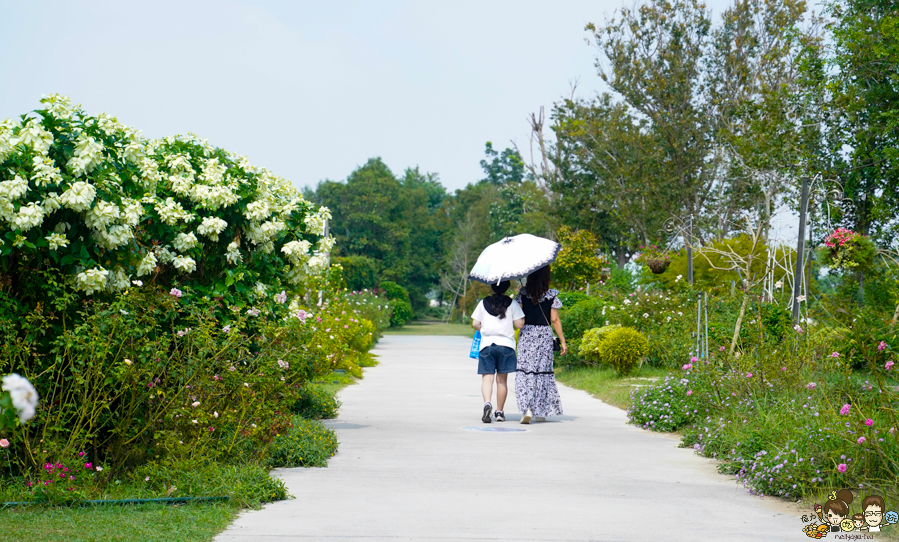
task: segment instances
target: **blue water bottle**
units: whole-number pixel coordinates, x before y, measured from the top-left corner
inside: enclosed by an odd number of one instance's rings
[[[471,346],[470,357],[476,359],[480,356],[479,355],[481,336],[480,331],[475,331],[472,344]]]

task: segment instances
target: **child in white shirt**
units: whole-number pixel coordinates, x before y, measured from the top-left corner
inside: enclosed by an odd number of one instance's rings
[[[485,423],[491,423],[493,384],[496,379],[497,408],[495,414],[496,421],[505,421],[503,410],[508,391],[507,382],[508,374],[517,371],[514,329],[524,326],[524,313],[517,302],[504,293],[511,287],[509,281],[504,281],[496,285],[490,285],[494,293],[481,301],[472,315],[472,326],[481,332],[478,373],[482,375],[482,395],[485,402],[481,419]]]

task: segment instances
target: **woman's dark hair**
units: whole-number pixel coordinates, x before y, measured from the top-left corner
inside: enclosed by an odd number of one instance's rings
[[[494,293],[484,299],[484,308],[489,314],[500,319],[505,318],[505,313],[513,300],[504,293],[510,288],[510,281],[503,281],[498,284],[492,284],[491,287]]]
[[[549,289],[551,278],[550,266],[548,265],[538,269],[527,276],[525,288],[525,293],[533,302],[537,303]]]

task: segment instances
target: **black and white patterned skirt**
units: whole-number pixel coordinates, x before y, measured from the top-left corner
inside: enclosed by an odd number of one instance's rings
[[[519,411],[523,413],[529,408],[535,417],[544,417],[563,414],[561,403],[553,371],[553,333],[549,326],[524,325],[519,335],[517,366],[515,381],[515,393]]]

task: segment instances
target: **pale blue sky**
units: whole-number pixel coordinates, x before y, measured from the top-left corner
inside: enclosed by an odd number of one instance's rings
[[[291,180],[298,187],[315,184],[323,178],[342,179],[370,157],[381,156],[396,173],[411,165],[436,173],[450,190],[483,177],[478,163],[487,140],[502,149],[515,140],[525,149],[528,139],[527,115],[568,95],[571,81],[579,80],[579,95],[591,95],[602,88],[594,69],[595,49],[585,43],[585,23],[603,21],[622,1],[339,1],[317,2],[217,0],[213,1],[33,0],[0,0],[0,119],[37,109],[42,93],[65,93],[93,114],[104,111],[154,137],[191,131]],[[708,4],[719,13],[729,2],[714,0]]]

